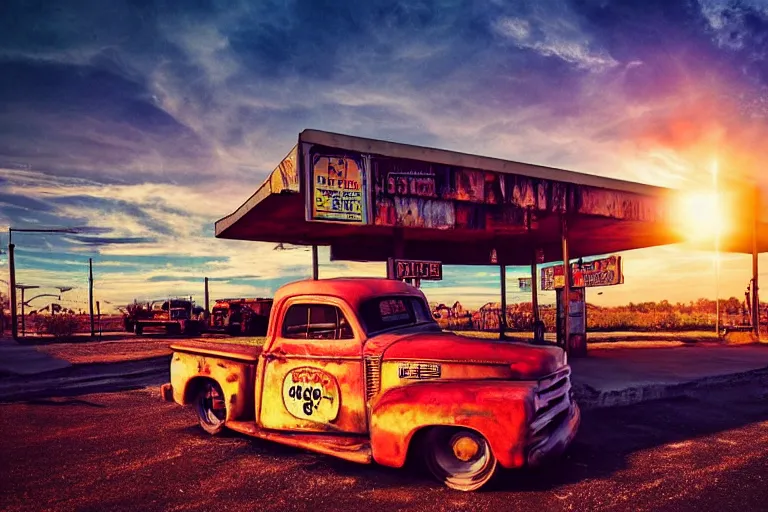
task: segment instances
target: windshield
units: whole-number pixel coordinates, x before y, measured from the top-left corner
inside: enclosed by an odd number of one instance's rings
[[[365,302],[360,306],[361,318],[368,334],[374,333],[386,330],[428,323],[438,326],[430,314],[424,301],[417,297],[409,296],[390,296],[386,297],[379,297]]]

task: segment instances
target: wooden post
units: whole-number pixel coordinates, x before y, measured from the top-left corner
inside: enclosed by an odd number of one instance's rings
[[[500,266],[501,296],[501,303],[500,322],[499,326],[500,332],[500,339],[505,339],[506,335],[506,309],[507,304],[506,297],[506,267],[503,263]]]
[[[18,341],[18,328],[16,292],[15,260],[14,252],[15,248],[15,244],[9,243],[9,277],[11,321],[11,330],[13,339]]]
[[[312,245],[312,280],[319,280],[319,271],[318,250],[318,245]]]
[[[90,326],[91,338],[95,337],[94,309],[93,300],[93,277],[92,262],[92,258],[89,258],[89,308],[90,322]]]
[[[570,326],[569,310],[571,279],[570,258],[568,238],[568,227],[565,215],[561,216],[561,230],[562,252],[564,275],[563,302],[563,312],[564,316],[563,320],[564,334],[564,348],[569,355],[571,351],[569,340]]]

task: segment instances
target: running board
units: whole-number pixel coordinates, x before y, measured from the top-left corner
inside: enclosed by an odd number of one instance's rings
[[[358,436],[354,436],[333,434],[285,432],[261,429],[252,421],[229,421],[224,425],[230,429],[243,434],[286,445],[336,457],[356,463],[368,464],[372,463],[372,455],[369,441]]]

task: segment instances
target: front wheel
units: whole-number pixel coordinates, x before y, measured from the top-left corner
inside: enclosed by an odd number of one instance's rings
[[[450,488],[462,491],[473,491],[482,487],[494,477],[498,464],[486,439],[477,432],[465,428],[443,427],[437,427],[430,430],[425,437],[423,446],[426,466],[436,479],[440,481]]]
[[[210,434],[214,435],[220,433],[224,427],[226,416],[226,405],[223,392],[217,383],[212,381],[206,381],[200,388],[195,401],[195,407],[201,427]]]

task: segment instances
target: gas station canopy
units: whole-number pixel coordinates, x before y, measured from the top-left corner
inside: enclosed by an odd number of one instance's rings
[[[538,250],[538,262],[562,261],[562,229],[567,225],[571,259],[686,241],[678,209],[680,191],[530,164],[307,129],[299,135],[297,144],[252,196],[234,212],[216,222],[215,231],[218,238],[330,246],[332,259],[359,261],[385,261],[391,257],[440,261],[445,264],[478,265],[529,265]],[[768,251],[768,223],[754,221],[755,208],[746,205],[748,194],[732,202],[740,207],[731,220],[733,228],[719,242],[720,251],[752,253]]]

